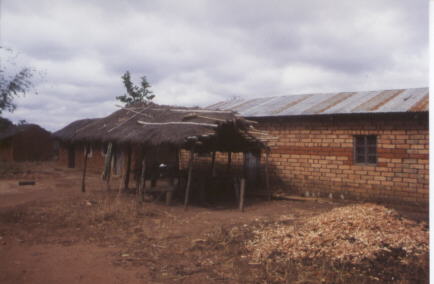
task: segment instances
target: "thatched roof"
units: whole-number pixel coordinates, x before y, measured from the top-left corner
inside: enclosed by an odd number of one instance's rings
[[[3,140],[16,136],[18,134],[28,131],[37,131],[44,132],[50,135],[50,132],[35,124],[31,124],[15,125],[10,125],[10,126],[0,130],[0,141]]]
[[[95,121],[99,119],[97,118],[93,118],[95,119],[83,119],[75,121],[69,124],[63,128],[53,133],[53,136],[63,141],[73,141],[77,132],[78,131],[79,131],[85,126],[90,123]]]
[[[113,142],[119,144],[143,144],[149,146],[157,146],[163,144],[169,144],[181,147],[189,147],[189,143],[196,142],[200,147],[217,149],[221,150],[230,148],[239,151],[245,148],[259,148],[265,146],[249,132],[252,128],[252,122],[238,116],[234,111],[213,111],[196,108],[191,108],[157,105],[152,103],[147,105],[143,104],[137,104],[119,110],[104,118],[77,121],[54,133],[54,136],[63,141],[74,143],[100,143]]]

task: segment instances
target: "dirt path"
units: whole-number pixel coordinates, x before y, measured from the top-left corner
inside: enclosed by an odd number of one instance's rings
[[[285,200],[267,202],[261,201],[249,202],[245,212],[241,213],[234,207],[218,208],[202,208],[193,206],[185,212],[181,203],[168,207],[162,204],[146,203],[139,206],[131,196],[125,196],[121,199],[115,198],[104,190],[98,173],[90,173],[87,180],[88,190],[85,194],[80,192],[81,173],[76,170],[60,168],[53,164],[29,164],[13,174],[0,178],[0,283],[183,283],[238,283],[239,279],[234,279],[233,266],[237,252],[230,251],[232,246],[223,247],[212,252],[200,249],[196,244],[203,242],[205,234],[230,230],[231,226],[246,226],[255,222],[271,220],[278,220],[283,217],[296,221],[325,212],[343,204],[328,202]],[[24,187],[16,185],[19,180],[35,180],[37,185]]]
[[[142,283],[138,269],[129,269],[113,266],[111,259],[111,255],[115,251],[112,249],[99,248],[91,245],[83,245],[79,244],[71,246],[47,245],[33,245],[33,246],[14,244],[10,244],[0,250],[0,283],[32,283],[36,284],[55,283]]]

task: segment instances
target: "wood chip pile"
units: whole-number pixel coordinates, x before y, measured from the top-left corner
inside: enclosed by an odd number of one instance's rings
[[[382,254],[398,251],[405,256],[417,256],[428,252],[428,234],[426,222],[421,224],[400,217],[395,210],[389,209],[379,205],[369,204],[358,204],[334,209],[311,219],[299,226],[287,225],[281,222],[267,228],[254,230],[255,237],[246,243],[246,247],[253,262],[261,263],[269,259],[276,261],[301,260],[321,258],[326,258],[334,262],[358,264],[365,260],[372,260]],[[407,258],[403,257],[401,261],[405,262]]]

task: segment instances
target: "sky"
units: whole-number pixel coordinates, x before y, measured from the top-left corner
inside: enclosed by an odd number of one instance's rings
[[[338,0],[328,1],[320,0],[288,1],[233,0],[229,1],[201,0],[116,1],[82,0],[67,1],[59,0],[1,0],[0,45],[11,52],[1,52],[2,67],[11,73],[23,66],[35,69],[34,89],[24,97],[16,99],[17,111],[2,114],[14,121],[24,120],[38,124],[53,132],[78,119],[105,116],[118,109],[115,97],[126,93],[120,77],[128,69],[137,84],[141,76],[146,76],[152,87],[156,103],[189,106],[205,106],[235,97],[249,98],[324,92],[359,91],[421,87],[428,86],[429,62],[429,12],[427,0]]]

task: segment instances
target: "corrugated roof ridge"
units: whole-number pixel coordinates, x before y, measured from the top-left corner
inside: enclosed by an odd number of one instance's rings
[[[308,110],[312,110],[311,112],[304,110],[298,115],[303,115],[322,114],[327,112],[327,114],[352,113],[361,113],[382,112],[376,110],[382,109],[392,101],[397,101],[393,98],[396,98],[403,93],[411,92],[413,99],[423,95],[424,99],[418,99],[417,103],[410,106],[405,106],[405,109],[392,107],[393,108],[384,112],[428,111],[428,107],[427,98],[429,94],[429,87],[418,87],[416,88],[402,88],[373,91],[341,92],[298,94],[291,95],[241,99],[235,105],[229,101],[223,101],[214,105],[218,105],[222,109],[229,108],[232,110],[237,111],[244,116],[273,116],[278,116],[297,115],[297,103],[313,96],[317,96],[320,101],[317,105],[312,105]],[[360,102],[355,101],[353,106],[347,104],[350,109],[348,110],[326,111],[335,107],[339,109],[340,104],[345,104],[347,100],[352,97],[360,97]],[[268,101],[279,97],[283,99],[288,98],[287,103],[283,100],[281,106],[274,106]],[[368,99],[364,99],[363,93],[370,93],[374,96]],[[262,101],[259,105],[248,106],[256,101]],[[264,105],[264,111],[257,112],[261,105]],[[282,109],[286,111],[289,107],[291,109],[282,114]],[[327,103],[333,98],[336,102]],[[254,108],[255,112],[251,112],[252,108]],[[384,100],[380,99],[384,96]],[[365,108],[360,106],[368,106]],[[239,106],[243,106],[242,110]]]

